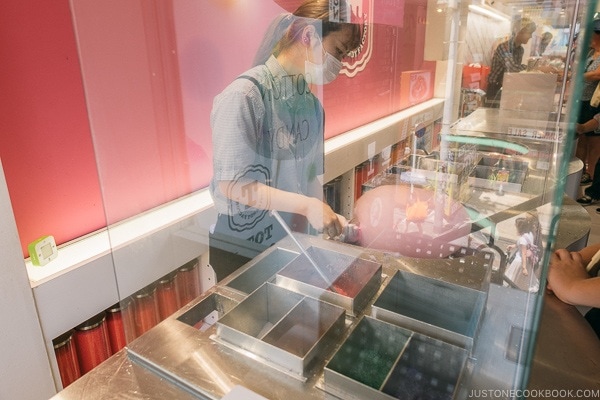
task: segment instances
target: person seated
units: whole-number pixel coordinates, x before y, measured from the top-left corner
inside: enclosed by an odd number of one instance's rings
[[[597,274],[600,266],[600,242],[586,247],[578,252],[570,252],[565,249],[556,250],[551,257],[547,280],[547,289],[555,294],[558,299],[568,304],[579,306],[592,307],[584,316],[600,339],[600,278]]]

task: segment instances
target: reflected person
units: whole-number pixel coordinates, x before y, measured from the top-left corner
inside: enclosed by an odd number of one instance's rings
[[[507,251],[511,253],[514,249],[514,257],[511,262],[505,273],[505,277],[517,287],[522,289],[525,288],[531,293],[537,293],[539,289],[539,282],[535,272],[536,267],[539,263],[539,259],[538,255],[540,250],[536,244],[536,235],[539,235],[539,221],[529,214],[527,217],[520,217],[515,220],[515,224],[518,236],[516,243],[507,246]]]
[[[524,53],[524,49],[523,45],[528,43],[536,29],[536,25],[531,19],[524,17],[517,21],[513,25],[513,32],[509,39],[499,44],[494,51],[492,59],[491,68],[488,77],[488,85],[486,94],[487,100],[487,105],[491,107],[498,107],[500,98],[504,75],[507,72],[520,72],[526,70],[527,66],[522,64]]]
[[[330,237],[341,235],[345,219],[334,212],[323,200],[322,178],[324,166],[324,110],[319,100],[312,92],[315,86],[329,83],[337,77],[342,67],[342,59],[360,44],[361,26],[351,23],[345,1],[341,1],[335,21],[330,18],[330,2],[326,0],[305,0],[294,13],[280,15],[270,26],[257,55],[255,66],[237,78],[214,99],[211,117],[214,174],[209,188],[219,215],[210,235],[210,262],[219,280],[286,235],[282,226],[270,212],[275,209],[293,231],[307,232],[310,227]]]
[[[548,46],[552,41],[553,37],[552,33],[548,32],[544,32],[541,37],[537,53],[538,56],[542,56]]]

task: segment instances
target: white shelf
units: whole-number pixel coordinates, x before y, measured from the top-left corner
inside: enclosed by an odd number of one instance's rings
[[[433,99],[390,115],[327,140],[325,144],[325,183],[351,170],[357,165],[382,152],[385,148],[405,139],[416,125],[427,125],[442,117],[444,101],[443,99]]]
[[[59,256],[44,266],[34,266],[29,258],[25,261],[31,287],[34,288],[80,266],[98,259],[114,250],[123,248],[153,233],[161,230],[211,207],[213,203],[207,190],[202,190],[112,226],[93,233],[71,242],[58,246]]]

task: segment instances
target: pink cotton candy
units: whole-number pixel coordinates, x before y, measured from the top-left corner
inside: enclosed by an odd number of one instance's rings
[[[410,185],[383,185],[368,191],[356,201],[353,219],[360,227],[360,246],[396,253],[409,257],[422,258],[441,258],[449,256],[468,244],[468,236],[471,231],[471,223],[468,213],[460,203],[444,194],[436,195],[433,190],[415,187],[411,189]]]

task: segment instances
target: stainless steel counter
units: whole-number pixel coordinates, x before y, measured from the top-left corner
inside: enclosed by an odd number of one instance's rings
[[[551,294],[546,294],[544,298],[544,306],[542,312],[539,332],[535,349],[535,354],[530,376],[528,388],[532,390],[547,390],[551,389],[580,391],[579,396],[591,398],[595,397],[589,392],[584,395],[586,389],[595,390],[596,396],[600,387],[600,341],[587,322],[576,308],[564,303]],[[566,398],[567,396],[561,395],[555,397]]]
[[[564,128],[565,124],[562,122],[557,123],[557,114],[553,112],[539,111],[523,111],[492,108],[482,108],[476,110],[468,116],[459,120],[454,124],[453,129],[455,133],[469,132],[470,135],[477,133],[487,136],[498,134],[504,135],[519,136],[525,139],[537,142],[541,142],[554,139],[553,136],[554,132],[557,127]],[[526,131],[515,131],[519,128],[527,128],[532,130]],[[560,117],[564,121],[564,116]],[[534,133],[534,130],[539,131]]]
[[[416,309],[424,315],[439,311],[443,316],[434,316],[432,325],[444,323],[443,315],[458,311],[478,316],[479,292],[484,298],[485,307],[474,323],[476,331],[465,329],[458,334],[424,324],[412,324],[408,330],[428,329],[425,335],[451,341],[458,360],[465,351],[468,356],[462,365],[454,394],[454,399],[481,398],[481,391],[500,390],[492,397],[503,398],[514,387],[523,387],[525,377],[530,376],[528,387],[534,389],[598,389],[600,385],[600,343],[578,311],[547,294],[534,294],[504,286],[492,276],[504,256],[500,249],[515,240],[500,231],[508,226],[514,231],[513,219],[525,212],[536,209],[541,218],[551,218],[558,212],[551,206],[556,178],[549,175],[551,159],[542,157],[553,144],[553,139],[538,133],[554,130],[551,115],[529,116],[525,125],[521,116],[482,108],[453,126],[454,134],[487,137],[498,135],[507,143],[514,142],[529,150],[528,160],[530,168],[521,190],[500,193],[496,190],[474,189],[463,204],[469,209],[473,223],[472,244],[476,252],[469,251],[444,259],[414,259],[308,236],[301,236],[302,246],[330,251],[381,265],[381,279],[373,280],[376,290],[369,294],[370,301],[355,309],[352,301],[341,326],[335,310],[329,312],[335,340],[318,342],[318,351],[308,352],[312,358],[292,356],[269,350],[271,345],[255,339],[256,327],[252,326],[252,308],[246,309],[225,327],[216,321],[252,296],[259,296],[255,303],[279,309],[287,307],[288,299],[297,295],[269,287],[276,282],[275,274],[300,254],[296,244],[288,238],[267,250],[203,295],[131,343],[126,351],[122,351],[59,393],[56,400],[117,398],[178,399],[198,398],[221,399],[242,387],[269,399],[333,399],[335,393],[343,398],[352,395],[343,392],[344,378],[327,381],[328,365],[361,322],[371,317],[385,316],[376,303],[402,272],[441,282],[431,298],[421,297],[420,282],[410,281],[407,286],[416,299]],[[586,245],[590,227],[590,218],[586,210],[565,195],[555,242],[555,248],[565,247],[576,250]],[[380,392],[352,384],[352,394],[360,398],[390,398]],[[300,300],[307,308],[314,307],[313,301]],[[285,368],[290,360],[296,363],[294,368]],[[546,227],[552,227],[555,220],[547,220]],[[535,340],[538,319],[540,317],[539,334]],[[517,138],[512,133],[532,136]],[[446,293],[444,285],[454,285]],[[454,297],[445,294],[462,291]],[[249,399],[246,393],[239,398]]]
[[[145,367],[137,364],[129,358],[126,349],[123,349],[56,395],[53,399],[87,399],[91,400],[100,399],[118,399],[123,400],[156,399],[189,400],[198,398],[180,387],[154,373]]]
[[[528,388],[534,390],[600,390],[600,373],[597,362],[600,358],[600,342],[576,309],[561,302],[552,295],[544,295],[545,305],[543,311]],[[53,397],[54,400],[91,400],[124,399],[189,400],[198,398],[185,388],[138,364],[136,360],[129,358],[126,351],[122,350],[105,362]],[[219,381],[226,388],[231,389],[238,385],[244,386],[256,378],[250,367],[243,375],[232,381]],[[278,398],[289,398],[288,394],[283,386]],[[271,375],[274,379],[272,383],[277,383],[277,372]],[[486,387],[478,390],[491,390],[494,388]],[[182,350],[191,350],[184,346]],[[243,399],[250,400],[250,396]]]
[[[241,386],[270,399],[329,399],[335,397],[323,390],[323,367],[325,360],[321,359],[311,367],[305,379],[290,376],[290,372],[260,362],[250,353],[241,352],[214,340],[215,326],[202,333],[182,320],[190,322],[195,310],[208,296],[216,294],[237,303],[246,296],[225,286],[245,271],[240,270],[212,290],[131,343],[127,351],[123,350],[55,396],[55,400],[126,398],[162,399],[221,398],[235,388]],[[531,296],[524,292],[491,284],[489,288],[485,315],[477,339],[457,393],[457,398],[466,398],[473,395],[474,390],[502,390],[525,367],[510,358],[507,348],[510,338],[509,328],[522,324],[523,304],[545,300],[528,388],[537,389],[598,389],[600,378],[597,362],[600,358],[600,343],[576,309],[565,305],[550,295]],[[343,248],[344,253],[382,263],[385,282],[376,299],[396,270],[412,271],[475,289],[485,285],[486,271],[480,258],[472,257],[442,260],[414,260],[395,257],[375,251],[369,251],[344,244],[307,237],[303,239],[305,244],[336,250]],[[556,241],[558,247],[566,247],[582,241],[589,233],[589,216],[581,206],[566,197],[562,218]],[[348,332],[359,322],[358,318],[348,317],[345,324]],[[280,247],[294,251],[294,244],[284,240]],[[335,349],[331,348],[323,353],[330,354]]]
[[[242,385],[268,398],[307,399],[325,399],[333,397],[323,390],[323,370],[325,359],[319,358],[308,370],[304,377],[297,376],[294,372],[270,363],[257,352],[239,351],[233,347],[215,339],[218,330],[213,326],[203,333],[179,320],[187,320],[192,324],[203,315],[200,311],[195,319],[189,316],[195,312],[195,307],[203,308],[202,303],[214,295],[240,302],[245,296],[230,288],[230,284],[243,274],[253,274],[253,269],[262,266],[261,261],[279,253],[280,249],[298,251],[294,243],[285,239],[275,248],[271,248],[221,283],[192,306],[163,322],[129,346],[130,359],[147,366],[160,375],[178,380],[181,384],[207,398],[219,399],[236,385]],[[444,276],[450,283],[478,288],[485,284],[489,268],[483,265],[487,262],[481,255],[445,260],[415,260],[401,259],[382,253],[312,237],[302,237],[303,245],[307,248],[315,247],[332,251],[340,251],[347,255],[381,263],[386,281],[373,298],[378,298],[396,270],[413,271],[419,270],[425,274],[437,278]],[[346,321],[346,335],[359,322],[360,318],[348,317]],[[332,355],[333,347],[323,351],[320,355]],[[370,313],[370,304],[361,315]]]

